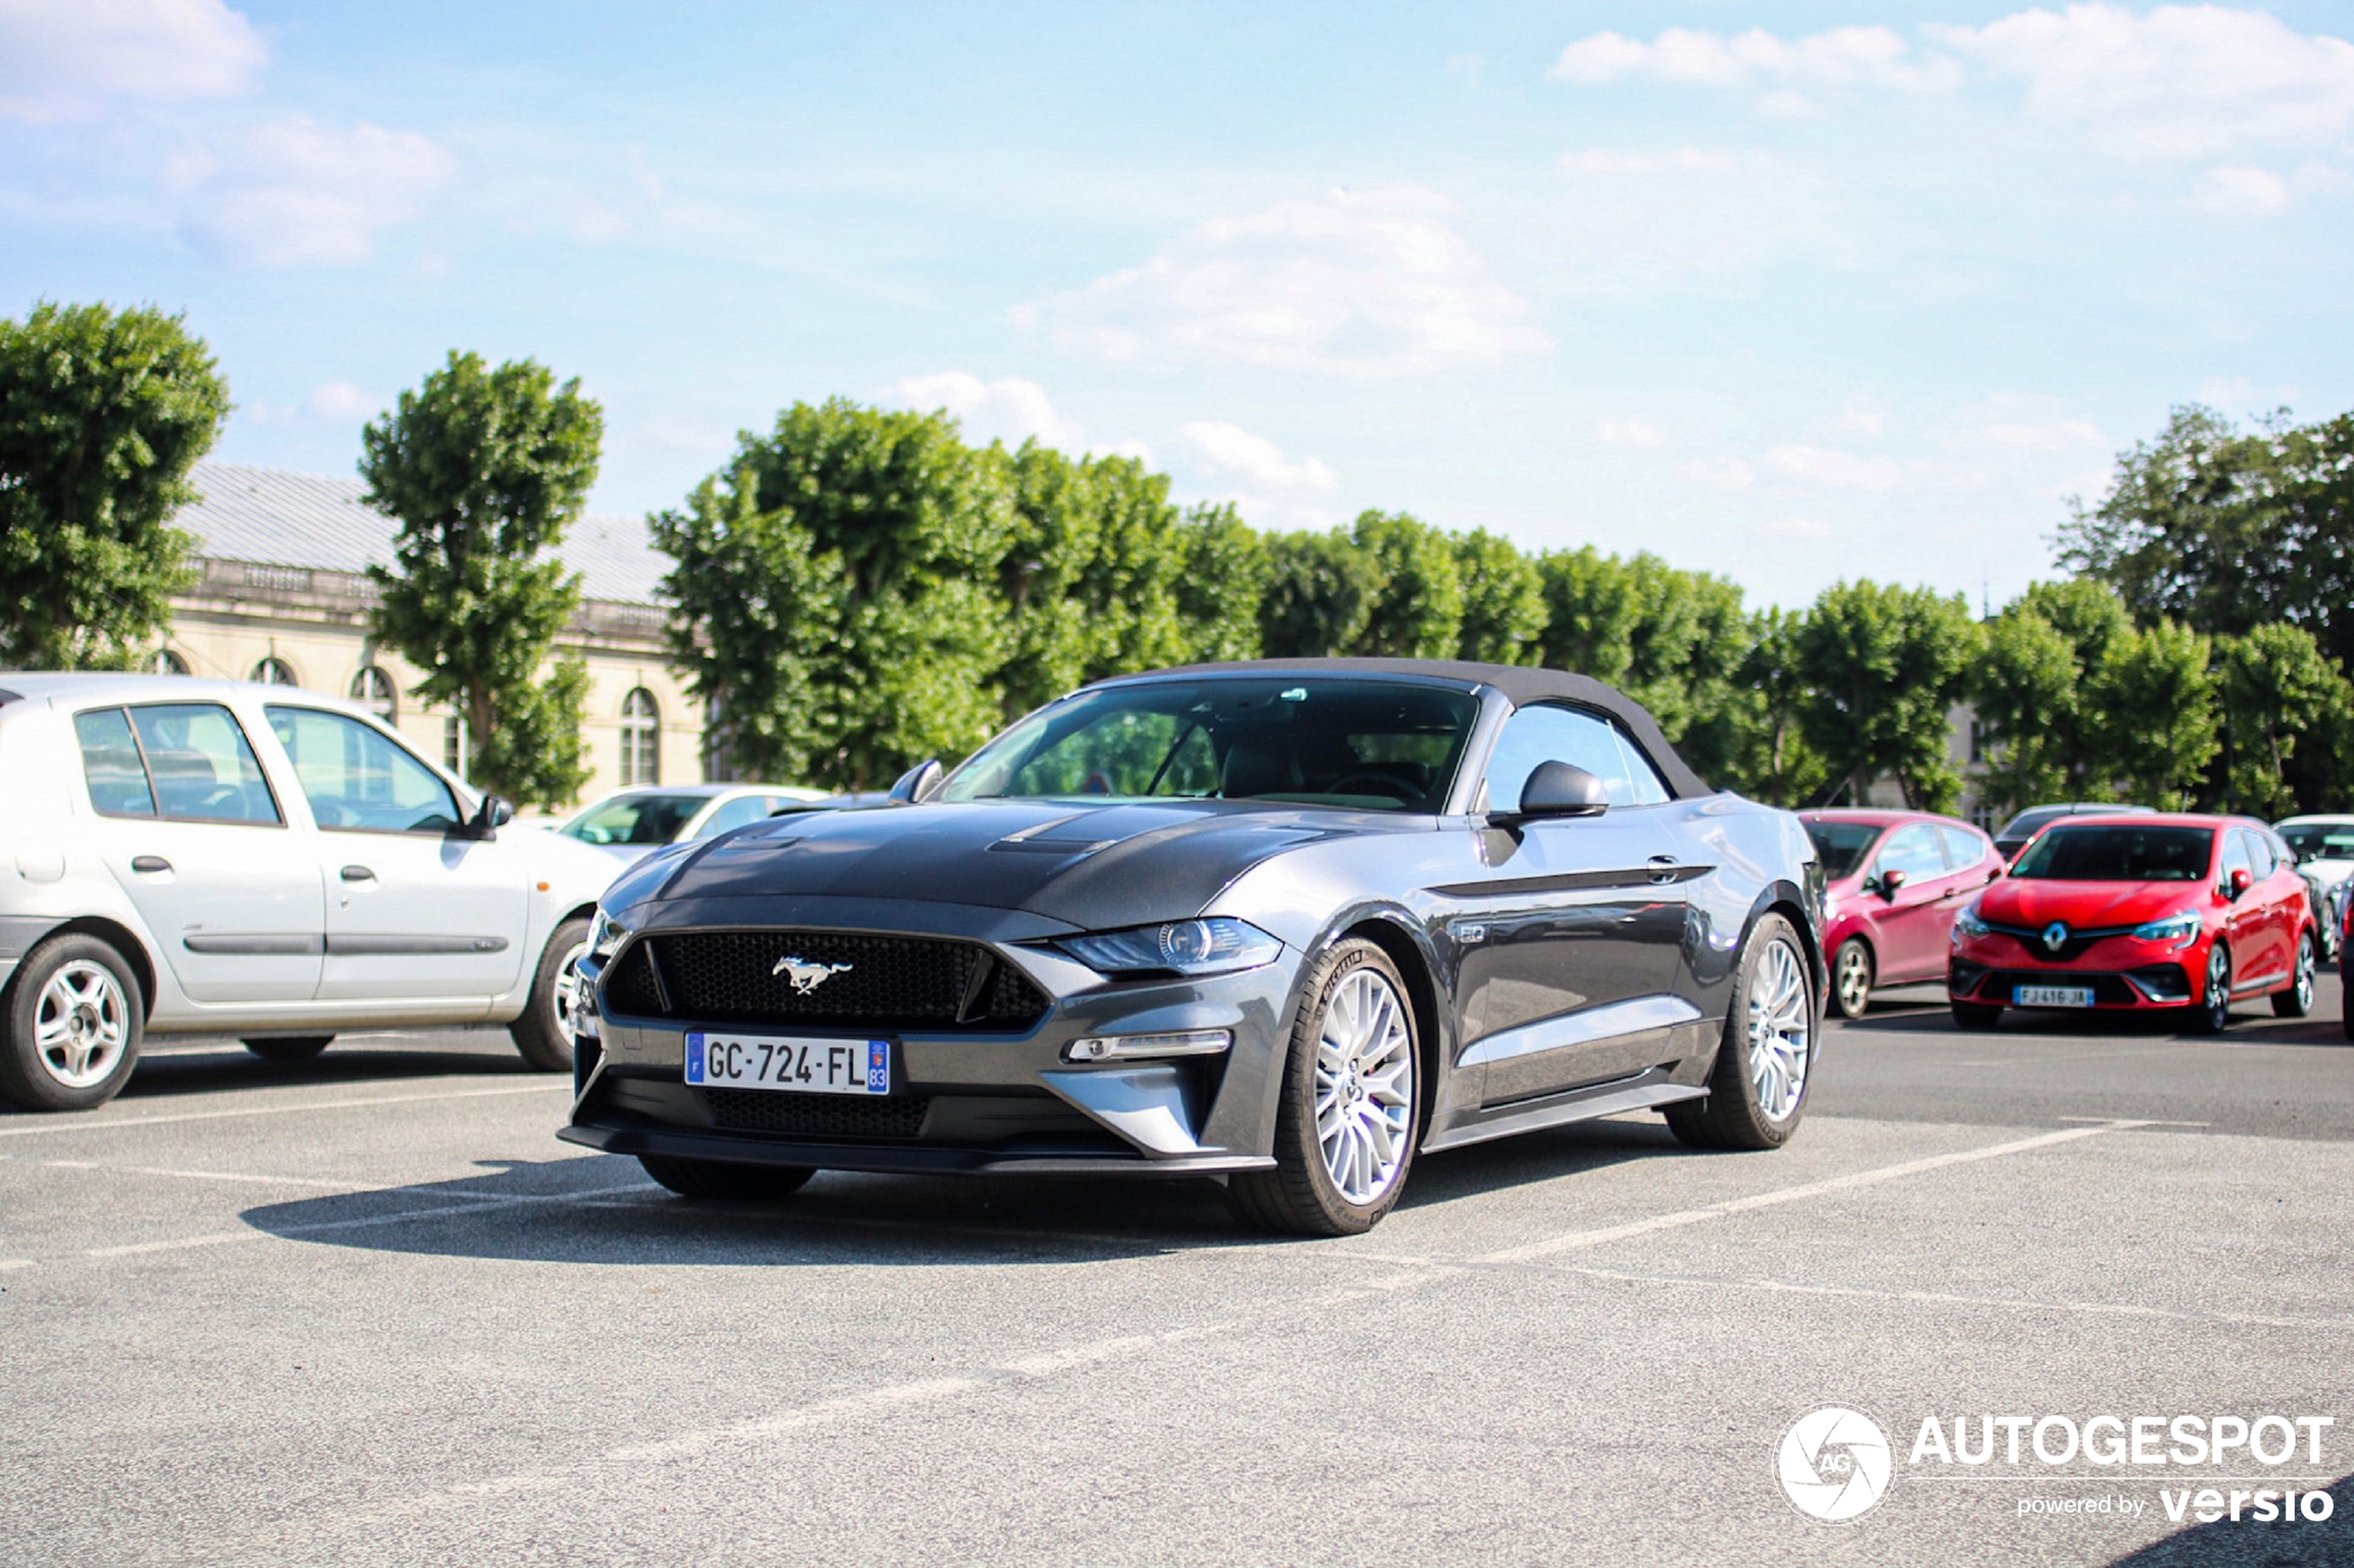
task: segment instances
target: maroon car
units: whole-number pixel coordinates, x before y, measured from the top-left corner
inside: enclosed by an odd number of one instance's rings
[[[1841,1018],[1861,1018],[1872,991],[1879,986],[1941,982],[1945,979],[1951,925],[1957,911],[2003,871],[2005,862],[1984,832],[1959,819],[1921,812],[1858,809],[1808,811],[1800,814],[1824,867],[1827,884],[1824,945],[1831,963],[1830,1007]]]

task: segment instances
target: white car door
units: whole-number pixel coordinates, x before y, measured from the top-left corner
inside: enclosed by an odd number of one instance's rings
[[[291,703],[270,703],[265,710],[271,730],[286,755],[318,828],[316,876],[325,893],[325,957],[318,995],[323,1000],[484,1002],[512,990],[521,971],[528,906],[527,868],[515,843],[469,839],[462,831],[464,814],[449,785],[386,732],[348,714]]]
[[[323,969],[323,904],[311,835],[294,826],[262,774],[248,739],[230,708],[209,702],[95,707],[72,715],[99,853],[141,915],[183,991],[195,1001],[212,1003],[308,1001],[316,992]]]

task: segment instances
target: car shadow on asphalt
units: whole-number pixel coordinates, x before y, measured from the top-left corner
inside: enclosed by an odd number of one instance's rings
[[[651,1183],[634,1158],[594,1156],[532,1161],[480,1161],[478,1175],[259,1205],[239,1215],[247,1225],[284,1239],[375,1251],[524,1261],[675,1266],[939,1266],[1069,1263],[1283,1242],[1234,1219],[1217,1184],[1205,1181],[1018,1177],[955,1178],[822,1172],[797,1194],[776,1201],[724,1202],[682,1199]],[[1614,1119],[1419,1157],[1400,1206],[1407,1212],[1635,1159],[1681,1154],[1662,1125]]]
[[[2108,1568],[2341,1568],[2354,1561],[2354,1476],[2347,1476],[2324,1489],[2334,1507],[2328,1519],[2256,1523],[2248,1519],[2234,1522],[2227,1518],[2198,1524],[2114,1561]],[[2196,1481],[2185,1481],[2183,1486],[2197,1487]]]
[[[163,1050],[143,1055],[117,1100],[132,1101],[264,1088],[343,1085],[427,1078],[545,1078],[551,1084],[564,1081],[560,1076],[536,1073],[515,1053],[504,1030],[481,1031],[481,1048],[445,1048],[397,1042],[339,1041],[318,1056],[289,1062],[270,1062],[254,1056],[234,1039],[208,1042],[173,1041]]]

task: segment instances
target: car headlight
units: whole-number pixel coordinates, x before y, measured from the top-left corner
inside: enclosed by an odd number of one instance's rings
[[[617,951],[629,933],[601,906],[594,917],[588,942],[588,950],[591,956],[600,963],[609,960]]]
[[[2137,940],[2166,942],[2178,949],[2189,945],[2200,933],[2202,927],[2199,916],[2191,910],[2146,922],[2133,929],[2131,935]]]
[[[1228,917],[1215,917],[1063,938],[1056,944],[1080,962],[1104,975],[1120,976],[1171,972],[1189,978],[1254,967],[1271,962],[1283,951],[1280,941],[1243,920]]]
[[[1978,915],[1974,906],[1966,907],[1957,914],[1951,928],[1951,935],[1954,941],[1983,937],[1992,934],[1992,929]]]

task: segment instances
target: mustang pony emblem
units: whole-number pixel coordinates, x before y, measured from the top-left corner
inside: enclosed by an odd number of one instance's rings
[[[771,971],[772,976],[782,974],[788,977],[796,994],[807,995],[834,974],[850,971],[854,965],[814,963],[791,955],[778,959]]]

